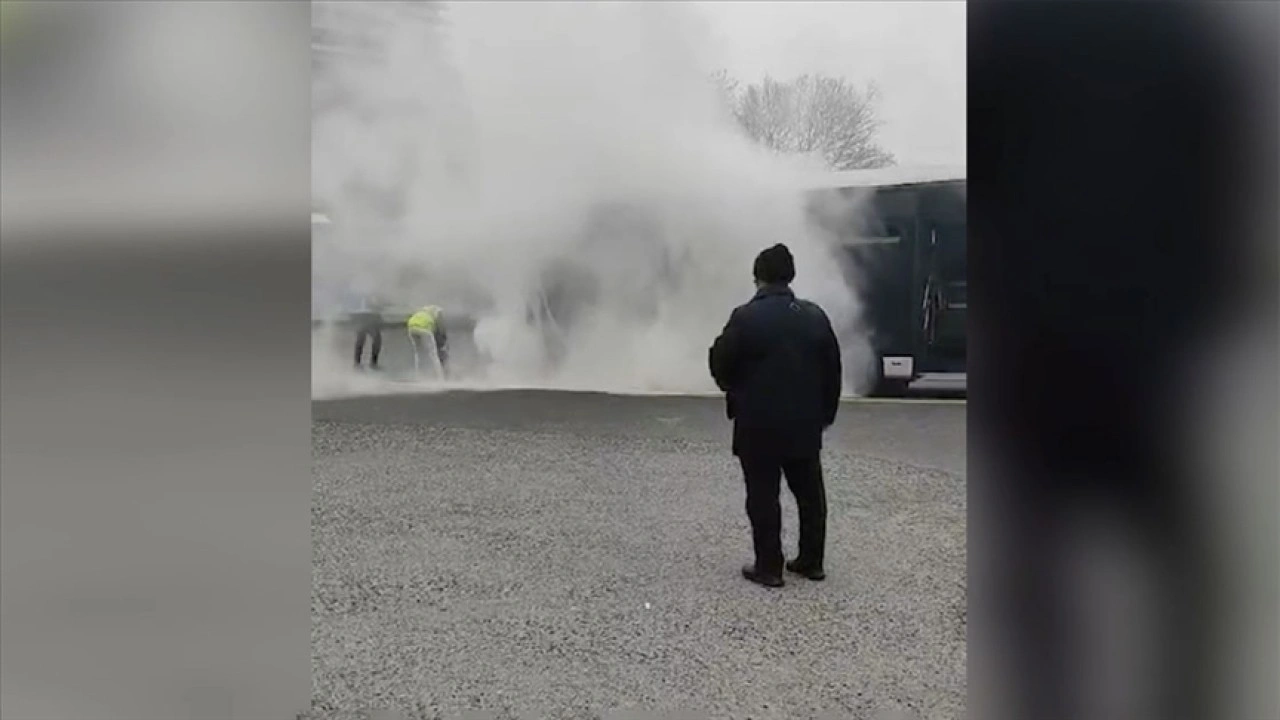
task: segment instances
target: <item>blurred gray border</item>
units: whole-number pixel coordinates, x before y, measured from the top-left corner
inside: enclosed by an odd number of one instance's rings
[[[296,2],[214,3],[155,2],[11,4],[6,0],[0,82],[0,398],[0,714],[7,718],[156,718],[292,718],[310,703],[310,403],[309,399],[310,5]]]

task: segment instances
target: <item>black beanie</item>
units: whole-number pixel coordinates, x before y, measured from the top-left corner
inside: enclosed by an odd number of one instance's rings
[[[795,278],[795,268],[793,256],[788,248],[780,243],[761,251],[754,261],[753,271],[755,279],[766,284],[789,284]]]

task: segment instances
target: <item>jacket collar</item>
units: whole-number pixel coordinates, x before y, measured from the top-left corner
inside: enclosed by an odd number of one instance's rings
[[[766,285],[758,289],[753,299],[760,299],[773,296],[782,296],[790,299],[794,298],[794,293],[788,285],[782,284],[775,284],[771,285]]]

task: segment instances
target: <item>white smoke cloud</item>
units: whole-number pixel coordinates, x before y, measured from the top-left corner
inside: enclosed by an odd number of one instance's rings
[[[340,6],[343,27],[361,26],[384,58],[371,65],[352,60],[317,81],[317,103],[326,102],[329,77],[343,84],[345,96],[317,114],[313,135],[314,193],[340,226],[341,271],[357,265],[400,305],[437,304],[476,316],[475,341],[490,359],[483,380],[490,385],[565,386],[622,392],[715,390],[706,370],[706,351],[731,309],[751,295],[751,258],[766,245],[785,241],[797,256],[796,292],[823,305],[838,327],[851,324],[857,309],[840,268],[806,214],[799,183],[818,168],[765,153],[740,136],[707,76],[719,66],[700,16],[678,3],[470,2],[447,5],[447,24],[436,37],[406,17],[408,3],[315,3]],[[404,189],[403,216],[364,203],[352,183]],[[341,385],[331,373],[349,372],[349,363],[315,362],[312,373],[328,395]],[[862,339],[843,338],[851,358],[866,358]],[[533,310],[545,288],[553,321]],[[552,297],[557,287],[573,296],[572,313]],[[564,341],[559,353],[543,339],[555,330]],[[544,284],[552,266],[560,267],[561,284]]]

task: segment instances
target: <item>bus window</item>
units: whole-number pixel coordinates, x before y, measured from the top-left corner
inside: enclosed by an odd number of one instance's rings
[[[936,228],[935,233],[936,242],[935,249],[937,260],[937,269],[941,277],[949,281],[965,280],[967,268],[966,228],[962,226],[941,226]]]

